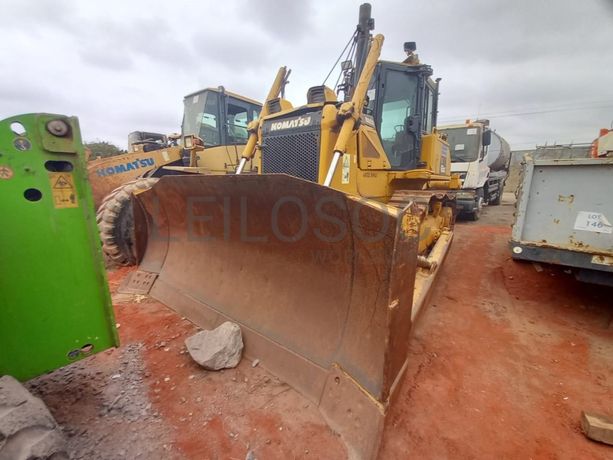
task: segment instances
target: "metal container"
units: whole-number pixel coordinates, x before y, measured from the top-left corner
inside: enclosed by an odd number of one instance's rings
[[[509,162],[511,151],[509,143],[494,131],[492,131],[491,142],[488,148],[486,161],[491,171],[505,170]]]
[[[543,262],[573,267],[578,280],[613,285],[613,159],[577,159],[537,160],[527,157],[519,190],[511,243],[512,255],[514,259]]]

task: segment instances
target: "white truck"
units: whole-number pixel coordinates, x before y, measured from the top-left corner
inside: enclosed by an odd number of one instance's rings
[[[490,129],[488,120],[468,121],[463,124],[442,126],[437,129],[446,136],[450,146],[451,156],[451,173],[459,173],[462,186],[456,195],[457,208],[460,213],[474,220],[479,219],[482,208],[485,204],[492,205],[500,205],[504,184],[507,176],[510,158],[510,147],[506,140]]]

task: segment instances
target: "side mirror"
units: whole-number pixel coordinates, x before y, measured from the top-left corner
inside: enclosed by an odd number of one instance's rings
[[[482,142],[483,146],[489,146],[491,143],[491,132],[488,128],[488,130],[485,130],[482,135]]]

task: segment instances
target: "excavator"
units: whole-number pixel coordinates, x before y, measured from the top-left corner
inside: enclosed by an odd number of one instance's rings
[[[163,175],[180,173],[223,174],[235,171],[249,135],[246,125],[258,117],[262,106],[259,102],[229,91],[222,86],[216,88],[207,88],[184,96],[184,111],[181,134],[166,135],[139,131],[131,132],[128,138],[130,153],[93,161],[88,164],[88,172],[97,208],[97,221],[106,258],[117,265],[133,265],[136,261],[136,252],[134,245],[131,195],[136,191],[147,189]],[[252,161],[247,169],[252,169]]]
[[[360,6],[359,22],[342,63],[336,90],[322,84],[308,89],[306,104],[295,107],[281,95],[288,70],[280,68],[258,119],[248,125],[249,136],[235,175],[166,175],[149,189],[134,195],[136,224],[147,236],[139,267],[124,284],[123,291],[151,295],[203,328],[213,328],[228,320],[241,325],[246,356],[277,375],[317,405],[330,427],[342,436],[351,458],[376,458],[387,413],[407,368],[410,331],[426,301],[452,240],[455,211],[454,190],[460,187],[459,178],[451,175],[449,146],[436,129],[439,80],[432,80],[433,68],[419,62],[413,41],[404,44],[408,57],[403,63],[379,60],[384,36],[371,34],[374,24],[369,3]],[[248,162],[255,162],[258,174],[245,174]]]

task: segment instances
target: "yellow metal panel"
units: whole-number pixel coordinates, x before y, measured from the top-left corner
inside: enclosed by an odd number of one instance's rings
[[[97,207],[106,195],[116,188],[129,181],[141,176],[144,172],[164,165],[180,159],[181,155],[182,147],[171,147],[147,152],[140,151],[106,158],[101,158],[89,161],[87,167],[89,180],[93,191],[95,206]]]
[[[378,134],[374,128],[369,126],[363,125],[359,131],[359,166],[363,169],[389,169],[390,166],[386,155]]]
[[[424,167],[435,174],[444,175],[450,175],[450,162],[449,147],[447,143],[440,138],[437,133],[424,135],[422,137],[422,144],[421,161],[427,165]]]
[[[231,145],[227,146],[206,147],[204,150],[200,151],[196,154],[196,166],[207,170],[213,174],[223,174],[235,171],[245,146],[243,145]],[[252,169],[249,163],[248,163],[245,169],[246,172]]]

